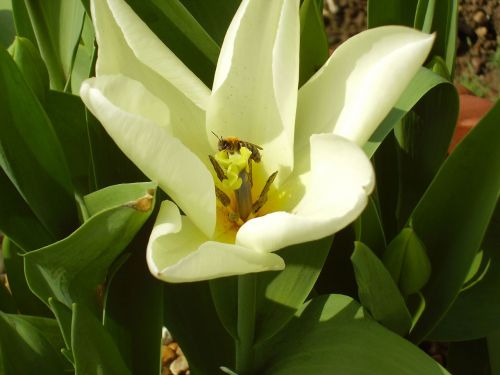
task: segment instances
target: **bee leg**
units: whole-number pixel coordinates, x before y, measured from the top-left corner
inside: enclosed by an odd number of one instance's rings
[[[226,178],[225,174],[222,168],[212,155],[208,155],[212,165],[214,169],[219,180],[222,181]]]
[[[267,195],[272,184],[278,173],[278,171],[277,171],[272,174],[271,174],[267,180],[265,185],[260,194],[259,197],[255,203],[253,203],[252,207],[252,211],[254,214],[258,212],[267,201]]]

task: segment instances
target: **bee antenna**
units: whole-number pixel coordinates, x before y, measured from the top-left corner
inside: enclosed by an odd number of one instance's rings
[[[217,135],[214,131],[211,131],[211,132],[219,141],[222,140],[222,136]]]

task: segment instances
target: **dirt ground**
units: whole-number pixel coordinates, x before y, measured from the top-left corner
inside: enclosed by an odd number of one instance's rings
[[[460,83],[479,96],[494,100],[500,98],[500,51],[498,47],[500,40],[500,2],[496,0],[459,0],[459,21],[458,32],[457,61],[455,75],[455,82]],[[324,16],[329,43],[334,48],[351,36],[366,29],[366,0],[324,0],[325,7]]]

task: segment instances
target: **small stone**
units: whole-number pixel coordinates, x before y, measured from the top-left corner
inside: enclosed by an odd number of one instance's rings
[[[482,25],[486,24],[487,20],[486,14],[481,10],[479,10],[473,15],[473,19],[478,25]]]
[[[178,350],[179,346],[177,343],[178,342],[172,342],[167,345],[167,347],[168,347],[175,352]]]
[[[186,356],[179,356],[172,362],[169,368],[173,375],[179,375],[184,374],[188,371],[189,367],[188,363],[185,357]]]
[[[167,346],[166,345],[162,345],[161,352],[162,364],[165,366],[176,358],[177,356],[176,352]]]
[[[488,32],[488,29],[484,26],[482,26],[475,29],[475,32],[478,37],[482,38],[486,36]]]
[[[471,64],[474,70],[475,74],[477,74],[480,72],[482,64],[482,62],[481,58],[477,57],[473,57],[471,60]]]

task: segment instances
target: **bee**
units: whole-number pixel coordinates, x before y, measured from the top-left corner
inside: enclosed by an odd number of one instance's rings
[[[246,147],[251,153],[250,159],[257,163],[261,161],[261,155],[259,151],[264,149],[262,147],[257,145],[250,142],[244,141],[236,137],[226,137],[218,136],[216,133],[212,132],[218,139],[218,151],[226,151],[232,154],[240,151],[241,147]]]
[[[248,171],[241,171],[240,176],[243,180],[242,185],[235,193],[237,204],[237,212],[232,212],[229,219],[238,223],[238,219],[242,223],[251,213],[256,214],[267,201],[269,191],[272,184],[278,173],[277,170],[269,177],[258,198],[254,203],[252,203],[251,190],[253,185],[252,166],[252,161],[258,163],[262,160],[260,152],[264,148],[250,142],[244,141],[236,137],[226,137],[218,136],[216,133],[212,132],[218,138],[218,150],[227,152],[233,154],[240,151],[241,147],[246,147],[251,153],[248,162]],[[224,171],[213,156],[209,155],[209,159],[214,169],[219,180],[222,181],[227,177]],[[225,207],[229,207],[231,200],[229,196],[216,186],[216,194],[217,198]]]

